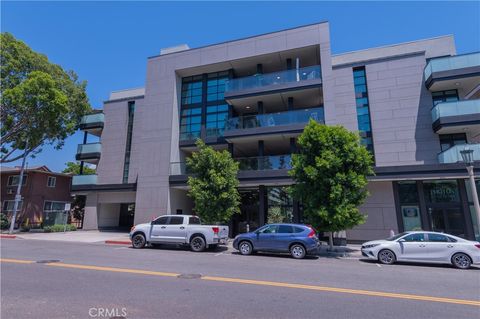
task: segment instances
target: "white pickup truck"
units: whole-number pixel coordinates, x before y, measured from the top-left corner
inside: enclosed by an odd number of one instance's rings
[[[190,215],[164,215],[157,218],[150,223],[144,223],[132,227],[129,235],[134,248],[142,248],[148,244],[182,244],[189,245],[192,251],[199,252],[203,251],[207,248],[213,248],[221,244],[226,244],[229,231],[228,226],[206,225],[202,225],[199,217]]]

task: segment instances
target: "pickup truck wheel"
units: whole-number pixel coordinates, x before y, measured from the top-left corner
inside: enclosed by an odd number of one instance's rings
[[[196,236],[192,238],[190,242],[190,247],[192,251],[197,252],[201,252],[205,250],[206,248],[206,244],[204,238],[200,236]]]
[[[251,255],[253,251],[253,248],[250,242],[246,241],[241,241],[238,246],[240,254],[245,255]]]
[[[133,248],[139,249],[145,247],[146,243],[146,240],[144,235],[142,234],[137,234],[133,236],[132,240],[132,244]]]

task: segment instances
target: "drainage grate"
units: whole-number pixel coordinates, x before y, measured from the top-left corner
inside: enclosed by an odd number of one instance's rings
[[[184,279],[198,279],[202,277],[201,274],[181,274],[177,276],[177,278]]]
[[[39,260],[35,262],[37,263],[53,263],[60,262],[60,260],[56,260],[52,259],[53,260]]]

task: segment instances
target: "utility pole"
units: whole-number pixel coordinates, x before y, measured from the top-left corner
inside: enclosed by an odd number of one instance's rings
[[[25,148],[25,152],[22,160],[22,164],[19,177],[15,198],[13,210],[13,215],[11,221],[9,230],[9,234],[12,234],[13,232],[17,216],[17,212],[19,204],[21,200],[21,189],[23,181],[24,171],[28,150],[28,140],[27,138]]]

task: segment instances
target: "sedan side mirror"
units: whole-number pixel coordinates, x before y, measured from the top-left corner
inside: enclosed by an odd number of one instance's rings
[[[405,239],[402,238],[397,241],[399,242],[405,242]]]

